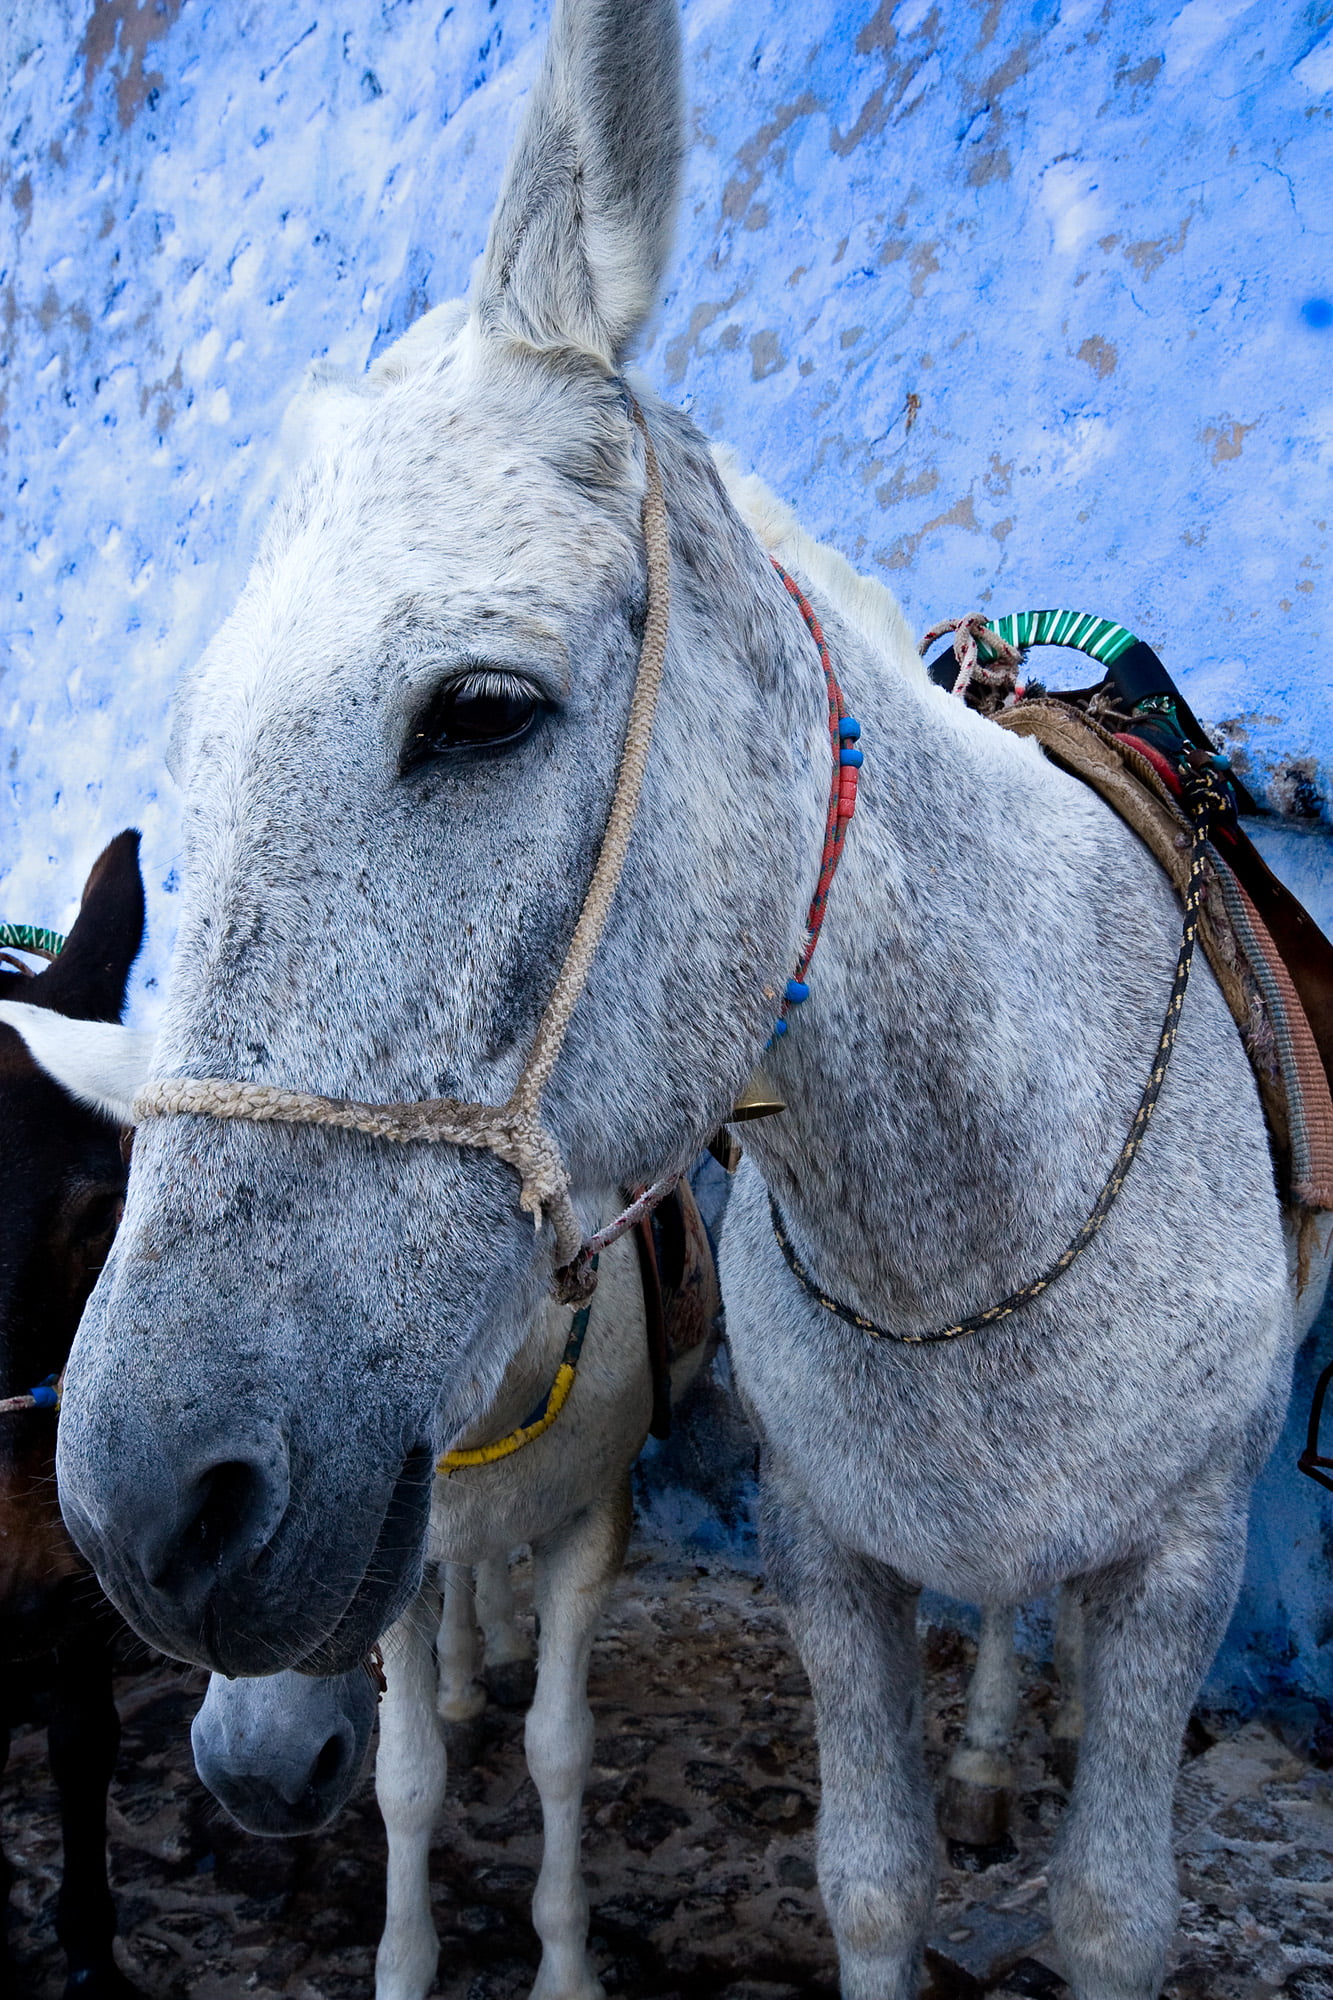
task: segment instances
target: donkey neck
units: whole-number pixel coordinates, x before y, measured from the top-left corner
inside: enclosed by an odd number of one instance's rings
[[[1147,858],[1102,805],[1025,745],[933,688],[912,661],[883,656],[829,606],[827,628],[848,703],[863,723],[866,758],[858,804],[810,976],[812,994],[766,1062],[790,1108],[746,1141],[820,1280],[895,1331],[918,1331],[989,1302],[1044,1265],[1078,1224],[1123,1136],[1169,983],[1173,941],[1170,898]],[[1160,963],[1122,947],[1120,932],[1161,939]]]

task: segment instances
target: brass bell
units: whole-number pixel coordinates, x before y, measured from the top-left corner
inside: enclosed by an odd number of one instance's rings
[[[756,1068],[736,1100],[729,1122],[746,1122],[779,1114],[786,1110],[786,1104],[760,1068]]]
[[[708,1149],[728,1173],[735,1173],[740,1163],[742,1150],[739,1140],[730,1129],[731,1124],[747,1122],[779,1114],[786,1110],[786,1105],[762,1071],[757,1068],[752,1074],[736,1101],[728,1122],[718,1129],[708,1141]]]

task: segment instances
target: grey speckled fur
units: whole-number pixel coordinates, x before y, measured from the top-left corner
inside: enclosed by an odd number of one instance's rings
[[[1087,1610],[1087,1730],[1074,1799],[1051,1868],[1052,1906],[1078,2000],[1151,2000],[1174,1922],[1169,1805],[1180,1729],[1237,1589],[1249,1488],[1282,1419],[1293,1343],[1293,1292],[1259,1104],[1239,1041],[1206,967],[1197,971],[1157,1121],[1106,1230],[1057,1288],[1009,1324],[952,1347],[907,1349],[867,1338],[812,1305],[782,1263],[767,1219],[766,1182],[821,1280],[892,1328],[919,1329],[968,1313],[1041,1269],[1082,1220],[1124,1135],[1155,1043],[1179,929],[1173,894],[1134,836],[1073,780],[927,685],[892,606],[872,616],[833,558],[781,523],[770,538],[809,585],[866,737],[862,794],[803,1011],[771,1063],[790,1112],[754,1132],[725,1228],[724,1284],[739,1381],[764,1441],[764,1542],[816,1692],[824,1769],[819,1871],[849,2000],[905,2000],[914,1993],[935,1863],[919,1738],[913,1595],[923,1582],[963,1598],[1017,1600],[1074,1578]],[[362,1098],[505,1097],[563,956],[607,813],[643,611],[642,461],[620,380],[628,346],[660,279],[678,147],[675,17],[667,1],[565,5],[468,314],[431,315],[359,385],[322,401],[310,454],[237,608],[182,694],[174,758],[188,808],[181,923],[158,1073],[239,1076]],[[347,1667],[415,1588],[426,1491],[419,1468],[486,1408],[549,1279],[551,1249],[518,1212],[511,1173],[489,1157],[334,1134],[175,1119],[141,1132],[125,1221],[72,1357],[59,1454],[67,1517],[114,1599],[151,1639],[230,1671]],[[692,1157],[764,1043],[817,871],[829,763],[823,686],[807,634],[690,422],[639,389],[661,457],[675,550],[671,638],[650,769],[622,888],[547,1100],[589,1222],[611,1211],[620,1186]],[[533,733],[507,754],[454,755],[400,778],[399,746],[428,691],[479,659],[530,679],[549,703]]]

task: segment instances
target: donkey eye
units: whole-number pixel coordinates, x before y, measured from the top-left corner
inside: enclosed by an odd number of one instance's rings
[[[515,743],[531,729],[541,703],[531,686],[511,675],[491,670],[474,672],[440,686],[411,725],[399,760],[402,773],[422,762],[454,748],[469,746],[499,746]]]

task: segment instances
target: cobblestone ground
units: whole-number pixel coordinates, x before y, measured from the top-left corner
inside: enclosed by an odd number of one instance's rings
[[[636,2000],[834,2000],[836,1972],[812,1867],[817,1767],[808,1690],[774,1607],[752,1579],[639,1549],[619,1586],[593,1663],[592,1690],[599,1737],[586,1814],[594,1950],[608,1994]],[[368,1781],[330,1832],[294,1842],[253,1841],[230,1824],[196,1783],[187,1738],[203,1680],[165,1668],[123,1684],[125,1739],[111,1815],[112,1868],[124,1927],[123,1964],[153,2000],[346,2000],[370,1994],[382,1902],[384,1843]],[[1263,1727],[1209,1717],[1194,1723],[1177,1799],[1184,1906],[1168,2000],[1252,2000],[1281,1991],[1300,2000],[1333,2000],[1333,1787]],[[492,1710],[480,1761],[453,1784],[432,1855],[442,2000],[516,2000],[527,1993],[537,1959],[526,1913],[540,1851],[537,1802],[522,1765],[520,1715]],[[1054,1691],[1045,1669],[1027,1668],[1019,1750],[1021,1781],[1014,1857],[979,1874],[944,1865],[927,1991],[938,2000],[988,1993],[1051,2000],[1067,1993],[1046,1923],[1043,1865],[1064,1796],[1050,1769],[1044,1730]],[[18,1732],[4,1793],[3,1842],[19,1873],[12,1898],[15,1945],[32,1995],[57,2000],[63,1976],[53,1932],[58,1830],[41,1733]],[[928,1634],[930,1747],[937,1769],[959,1727],[972,1646],[956,1632]]]

